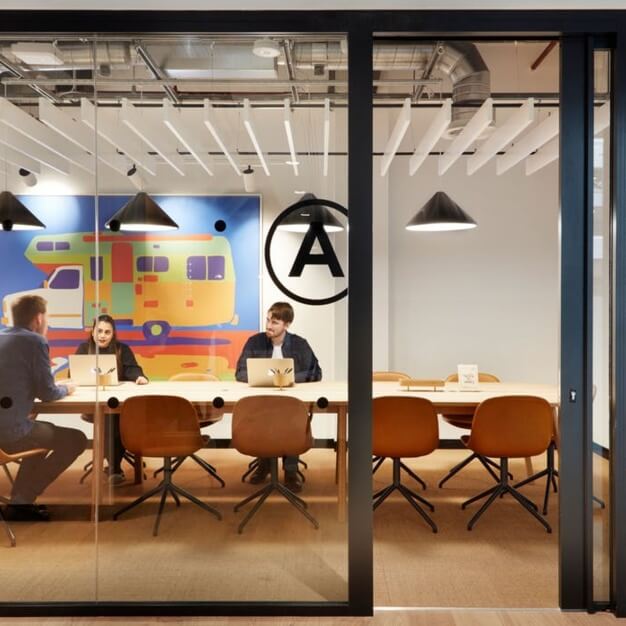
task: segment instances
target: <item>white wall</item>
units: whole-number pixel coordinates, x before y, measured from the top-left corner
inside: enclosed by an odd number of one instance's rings
[[[471,177],[465,176],[465,156],[442,177],[437,176],[436,157],[429,157],[414,177],[406,175],[406,162],[396,161],[391,172],[389,238],[390,260],[390,367],[418,377],[444,377],[455,370],[458,363],[477,363],[480,370],[495,373],[503,380],[557,384],[558,375],[559,315],[558,171],[556,163],[527,178],[521,164],[498,178],[492,162]],[[408,232],[403,227],[436,190],[443,190],[478,221],[478,227],[470,231],[431,233]]]

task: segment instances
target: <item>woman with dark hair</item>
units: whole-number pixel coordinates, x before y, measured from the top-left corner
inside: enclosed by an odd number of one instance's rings
[[[148,382],[131,349],[128,345],[117,340],[115,322],[113,318],[106,314],[101,314],[95,320],[88,341],[80,344],[75,354],[115,354],[117,362],[118,381],[131,381],[137,384],[147,384]],[[119,414],[109,414],[105,422],[105,455],[107,459],[109,480],[113,485],[121,484],[125,479],[121,464],[125,451],[121,440],[119,418]],[[89,416],[89,421],[93,421],[93,416]]]

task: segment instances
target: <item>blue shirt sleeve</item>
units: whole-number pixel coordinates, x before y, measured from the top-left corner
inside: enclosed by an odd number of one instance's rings
[[[52,401],[60,399],[67,395],[67,388],[64,386],[57,386],[52,375],[50,364],[49,348],[47,343],[42,339],[38,344],[33,353],[33,362],[32,367],[34,396],[44,401]]]

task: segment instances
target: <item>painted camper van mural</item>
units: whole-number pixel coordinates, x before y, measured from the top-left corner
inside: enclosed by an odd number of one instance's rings
[[[101,312],[110,314],[116,321],[119,339],[130,346],[150,380],[165,380],[179,372],[210,373],[224,379],[233,379],[236,361],[247,338],[258,329],[260,314],[260,198],[256,196],[155,196],[156,200],[179,225],[179,230],[172,232],[110,232],[104,225],[125,201],[125,196],[98,196],[97,208],[94,196],[28,196],[27,204],[46,225],[46,230],[34,233],[25,231],[0,232],[0,267],[5,269],[0,285],[1,324],[11,325],[10,304],[21,294],[39,294],[48,301],[49,322],[48,343],[56,377],[68,376],[67,359],[86,338],[95,316]]]
[[[51,328],[82,328],[90,323],[97,311],[112,315],[115,319],[133,326],[142,326],[146,336],[166,335],[172,326],[208,326],[227,323],[236,325],[235,300],[235,274],[230,244],[226,237],[207,234],[164,235],[103,233],[99,238],[98,253],[96,257],[94,233],[77,233],[34,237],[25,252],[25,257],[48,276],[38,288],[7,294],[3,299],[3,324],[11,324],[10,310],[11,302],[24,293],[37,293],[48,301],[49,323]]]

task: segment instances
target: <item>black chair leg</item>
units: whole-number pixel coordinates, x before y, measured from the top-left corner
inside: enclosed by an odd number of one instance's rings
[[[248,468],[246,472],[242,475],[241,480],[241,482],[245,482],[245,480],[256,468],[258,466],[259,460],[258,458],[255,458],[248,464]]]
[[[13,485],[14,482],[13,477],[9,469],[6,464],[2,464],[4,465],[2,466],[5,474],[10,484]]]
[[[376,510],[388,497],[394,491],[399,491],[404,497],[428,524],[434,533],[437,533],[437,527],[431,518],[421,507],[420,503],[427,507],[434,512],[435,508],[429,501],[409,489],[401,483],[400,475],[401,469],[401,460],[398,458],[393,458],[393,482],[388,486],[380,490],[373,495],[373,510]]]
[[[246,515],[238,527],[238,533],[241,534],[246,525],[254,516],[271,493],[275,491],[280,494],[312,523],[317,530],[320,527],[317,521],[306,509],[306,503],[290,490],[278,481],[278,459],[275,457],[270,459],[270,472],[271,478],[269,484],[246,498],[234,506],[234,511],[238,512],[242,507],[258,498],[257,502]]]
[[[372,474],[375,474],[386,459],[386,457],[376,456],[374,456],[372,460],[374,464],[372,472]]]
[[[475,453],[473,453],[449,470],[448,474],[438,483],[438,487],[442,488],[445,483],[462,469],[466,466],[476,458],[479,456]]]
[[[546,484],[544,494],[543,508],[542,511],[543,515],[547,515],[548,511],[548,505],[550,490],[551,486],[556,494],[557,488],[556,477],[558,477],[558,472],[555,468],[554,458],[555,444],[551,443],[546,452],[546,468],[515,484],[513,488],[517,490],[525,485],[535,481],[546,476]]]
[[[545,519],[538,513],[536,505],[529,500],[508,483],[509,472],[508,471],[508,458],[502,458],[500,461],[500,475],[498,484],[490,489],[483,492],[471,498],[463,503],[461,507],[463,510],[470,504],[488,496],[486,501],[470,520],[467,525],[467,530],[472,530],[474,525],[486,510],[500,497],[508,493],[534,517],[542,524],[548,533],[552,532],[551,527]]]
[[[222,488],[225,486],[225,481],[221,478],[217,472],[215,467],[193,453],[190,457],[191,458],[206,471],[219,482]]]
[[[16,547],[16,538],[8,522],[0,510],[0,520],[3,524],[7,535],[10,541],[12,547]]]

